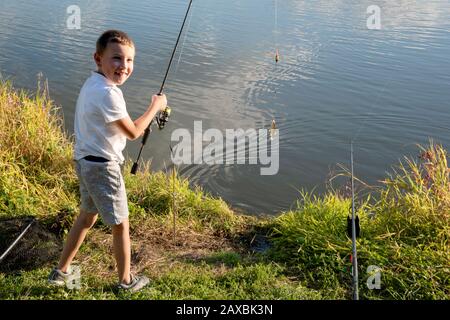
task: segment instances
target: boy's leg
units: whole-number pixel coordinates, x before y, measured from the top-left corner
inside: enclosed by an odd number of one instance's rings
[[[58,269],[66,273],[71,263],[79,249],[89,229],[95,224],[97,217],[97,213],[89,213],[81,209],[80,208],[80,213],[70,231],[68,236],[59,262]]]
[[[130,220],[126,219],[121,223],[112,227],[114,253],[118,269],[119,283],[127,284],[131,282],[130,270],[131,258],[131,249],[129,231],[129,221]]]

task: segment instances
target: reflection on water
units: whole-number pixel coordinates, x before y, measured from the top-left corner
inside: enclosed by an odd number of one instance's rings
[[[144,153],[146,159],[153,158],[152,169],[159,170],[170,165],[169,141],[172,131],[178,128],[194,129],[194,121],[202,120],[204,130],[216,128],[223,132],[227,129],[269,129],[273,119],[279,132],[280,170],[276,176],[260,176],[260,167],[253,165],[181,165],[181,173],[209,191],[250,212],[274,213],[290,208],[302,188],[322,192],[329,170],[339,163],[349,163],[349,140],[355,139],[355,173],[370,183],[375,183],[404,155],[415,154],[415,143],[425,143],[432,137],[448,149],[450,145],[449,128],[450,74],[448,59],[450,52],[450,4],[447,0],[423,1],[414,0],[376,1],[381,10],[381,30],[366,29],[367,8],[373,1],[324,0],[318,1],[278,0],[276,27],[274,0],[195,0],[188,32],[175,59],[180,64],[174,65],[165,88],[173,111],[170,121],[164,130],[151,135]],[[137,46],[135,73],[122,89],[132,118],[143,113],[152,94],[158,90],[187,5],[186,1],[77,1],[81,11],[81,30],[66,29],[66,8],[74,2],[49,0],[38,4],[25,0],[0,2],[0,70],[4,77],[12,78],[17,87],[36,88],[36,75],[41,71],[48,77],[51,97],[63,108],[67,130],[72,133],[74,106],[80,87],[95,65],[91,57],[99,34],[109,28],[123,29],[133,37]],[[133,159],[137,153],[139,142],[128,143],[127,152]],[[275,64],[274,53],[278,48],[281,60]]]

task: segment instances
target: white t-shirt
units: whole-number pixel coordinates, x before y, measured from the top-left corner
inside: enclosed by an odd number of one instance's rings
[[[76,105],[75,118],[75,161],[90,155],[101,157],[123,163],[124,159],[122,152],[126,144],[126,136],[114,125],[111,122],[127,117],[128,113],[126,109],[126,104],[121,90],[104,76],[96,72],[92,72],[92,74],[86,81],[81,89]]]

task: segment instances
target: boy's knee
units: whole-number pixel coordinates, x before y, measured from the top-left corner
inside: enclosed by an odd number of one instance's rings
[[[122,223],[115,225],[112,226],[112,228],[113,232],[117,233],[121,233],[125,231],[128,231],[129,227],[129,225],[128,220],[124,220]]]
[[[80,217],[82,224],[85,228],[92,228],[94,225],[97,219],[98,214],[96,213],[89,213],[82,211],[81,212]]]

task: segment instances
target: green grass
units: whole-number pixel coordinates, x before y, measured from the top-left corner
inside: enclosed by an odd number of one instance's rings
[[[129,161],[124,170],[126,184],[131,210],[134,216],[146,216],[150,214],[164,218],[171,214],[169,221],[173,218],[172,211],[173,196],[175,197],[176,205],[176,215],[179,222],[190,222],[195,229],[200,230],[208,228],[218,233],[230,234],[241,219],[233,213],[226,203],[222,200],[213,198],[207,195],[199,188],[192,190],[189,186],[188,180],[180,177],[172,172],[166,174],[162,172],[152,172],[147,168],[135,175],[130,174],[131,164]]]
[[[351,280],[350,267],[351,241],[346,235],[346,220],[352,200],[332,191],[321,197],[306,192],[302,193],[295,209],[272,218],[260,219],[236,214],[222,199],[212,197],[199,188],[189,188],[189,181],[176,174],[151,171],[147,163],[137,175],[129,175],[130,162],[123,171],[129,198],[133,260],[133,267],[152,278],[152,285],[141,293],[129,296],[114,291],[116,279],[114,260],[111,253],[111,231],[100,222],[89,234],[76,259],[82,271],[82,285],[80,290],[59,289],[47,286],[46,277],[57,258],[33,269],[0,273],[0,299],[351,299]],[[368,195],[359,197],[358,215],[361,221],[361,236],[357,242],[360,279],[359,283],[360,295],[362,299],[447,299],[450,295],[449,245],[450,185],[446,150],[431,141],[428,147],[420,147],[421,158],[404,160],[385,180]],[[33,95],[14,89],[10,83],[3,81],[0,85],[0,211],[0,218],[33,216],[60,237],[64,237],[77,213],[79,200],[78,184],[72,164],[73,141],[62,130],[60,114],[44,92],[39,90]],[[369,290],[365,284],[371,275],[365,271],[371,264],[381,268],[381,290]],[[256,235],[268,238],[270,249],[261,253],[254,253],[250,247]],[[173,199],[176,204],[176,236],[173,240]]]
[[[282,268],[272,263],[268,264],[254,264],[249,266],[239,265],[230,269],[223,268],[219,269],[204,262],[197,265],[179,264],[157,278],[152,279],[152,285],[141,292],[134,294],[116,292],[114,278],[99,278],[93,275],[82,275],[81,289],[54,288],[47,285],[46,280],[48,269],[44,268],[27,272],[23,272],[19,275],[0,275],[0,298],[5,299],[129,299],[174,300],[184,299],[188,300],[209,299],[229,300],[242,299],[260,300],[297,299],[321,299],[321,293],[305,288],[299,283],[288,279],[283,274]]]
[[[361,298],[372,299],[448,299],[450,295],[449,205],[450,193],[449,173],[445,149],[431,142],[427,149],[422,148],[422,157],[416,162],[408,159],[396,169],[392,175],[385,180],[373,197],[379,199],[371,204],[368,196],[358,210],[362,233],[357,242],[360,286]],[[346,235],[346,220],[352,200],[333,194],[329,194],[319,199],[304,192],[296,210],[280,215],[274,222],[272,236],[274,245],[271,255],[276,260],[286,262],[292,267],[292,272],[305,279],[310,286],[325,290],[335,291],[338,297],[343,294],[348,297],[351,283],[350,268],[351,241]],[[381,268],[381,290],[369,290],[366,284],[372,274],[366,272],[371,265]]]

